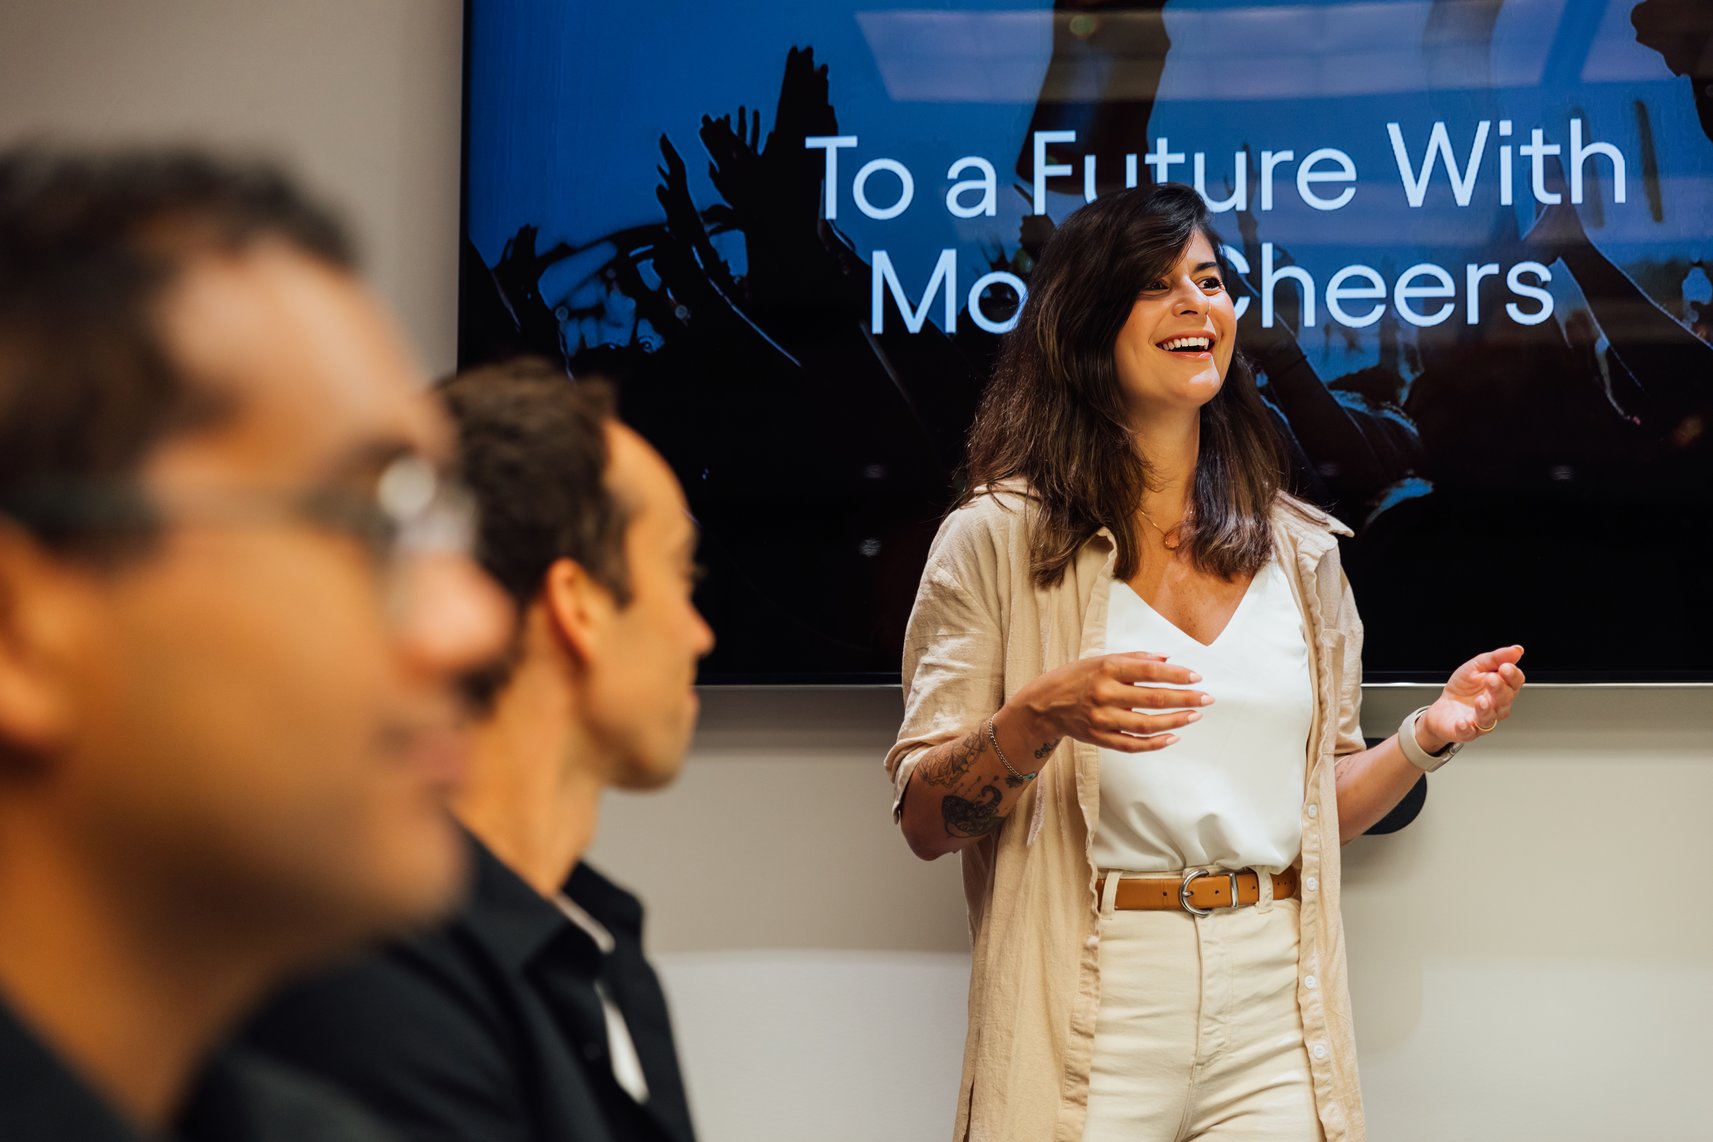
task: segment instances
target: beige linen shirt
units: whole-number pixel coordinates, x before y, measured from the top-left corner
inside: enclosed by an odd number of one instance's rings
[[[1099,750],[1092,745],[1066,738],[999,828],[961,852],[972,943],[968,1025],[955,1142],[1080,1142],[1085,1121],[1099,996],[1098,898],[1090,845],[1099,817]],[[1003,485],[950,513],[932,545],[906,635],[904,651],[905,717],[885,765],[895,784],[895,820],[912,770],[926,749],[970,733],[1028,681],[1077,658],[1102,653],[1116,551],[1106,528],[1084,546],[1059,583],[1044,590],[1032,584],[1027,540],[1034,503],[1021,485]],[[1328,1142],[1365,1140],[1339,904],[1340,847],[1335,760],[1364,746],[1359,726],[1361,626],[1339,560],[1335,534],[1351,534],[1336,519],[1285,497],[1272,513],[1277,554],[1306,620],[1316,711],[1305,759],[1298,992],[1317,1110]]]

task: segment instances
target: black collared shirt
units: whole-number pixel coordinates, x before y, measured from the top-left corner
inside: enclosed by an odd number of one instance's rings
[[[169,1138],[182,1142],[379,1142],[391,1137],[331,1090],[295,1075],[282,1066],[236,1049],[218,1052],[195,1082],[186,1107]],[[7,1142],[144,1142],[149,1136],[127,1121],[0,1002],[0,1140]]]
[[[695,1142],[663,992],[642,951],[642,905],[584,863],[572,872],[563,893],[613,935],[613,951],[603,954],[591,937],[471,837],[475,877],[467,904],[437,931],[285,991],[252,1027],[247,1036],[255,1046],[334,1081],[412,1142],[559,1142]],[[598,981],[623,1015],[647,1081],[648,1099],[639,1106],[614,1078]]]

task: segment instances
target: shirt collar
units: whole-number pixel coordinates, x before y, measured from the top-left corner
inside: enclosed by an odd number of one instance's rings
[[[80,1142],[141,1142],[143,1136],[119,1117],[116,1111],[26,1026],[4,1002],[0,1000],[0,1075],[4,1075],[5,1093],[0,1099],[0,1137],[10,1142],[60,1142],[65,1139],[76,1139]]]
[[[576,957],[597,961],[601,953],[593,937],[567,917],[554,901],[541,895],[475,837],[467,834],[472,856],[473,874],[470,895],[459,915],[459,922],[511,970],[520,974],[550,946],[564,943]],[[561,891],[565,896],[620,940],[639,940],[643,913],[640,902],[582,861],[572,871]]]
[[[190,1085],[183,1106],[168,1137],[186,1142],[277,1142],[306,1137],[337,1137],[351,1141],[379,1139],[371,1123],[327,1090],[278,1065],[235,1048],[224,1047],[213,1051]],[[0,1138],[8,1142],[162,1142],[160,1136],[148,1135],[129,1122],[0,999],[0,1074],[4,1080],[4,1094],[0,1094]]]
[[[1349,537],[1353,535],[1352,530],[1336,518],[1307,502],[1281,492],[1273,508],[1273,519],[1276,527],[1287,537],[1298,552],[1311,561],[1318,561],[1320,557],[1337,545],[1338,536]]]

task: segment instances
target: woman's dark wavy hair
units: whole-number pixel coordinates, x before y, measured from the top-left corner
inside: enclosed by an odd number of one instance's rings
[[[1128,580],[1138,571],[1142,536],[1138,509],[1151,478],[1150,465],[1135,443],[1115,363],[1116,340],[1145,284],[1167,272],[1197,232],[1220,250],[1200,195],[1179,183],[1107,194],[1071,214],[1052,236],[1031,276],[1017,326],[1003,338],[995,370],[977,412],[967,443],[967,502],[1001,480],[1026,479],[1039,506],[1030,541],[1033,579],[1042,588],[1058,582],[1081,547],[1104,525],[1117,543],[1116,576]],[[1198,568],[1228,579],[1257,571],[1272,553],[1270,511],[1286,473],[1283,449],[1245,359],[1236,353],[1221,389],[1200,411],[1201,438],[1189,514],[1179,532],[1180,544]]]

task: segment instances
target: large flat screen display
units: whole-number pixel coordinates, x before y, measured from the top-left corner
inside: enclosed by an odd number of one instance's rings
[[[1146,182],[1185,181],[1204,194],[1234,272],[1240,338],[1293,455],[1293,485],[1354,529],[1343,550],[1366,625],[1369,680],[1436,680],[1476,649],[1520,641],[1535,679],[1713,679],[1713,7],[1702,0],[1505,0],[868,3],[732,0],[719,4],[469,0],[460,353],[466,365],[526,350],[617,382],[623,414],[664,452],[688,491],[711,573],[698,598],[720,637],[703,679],[718,682],[896,681],[901,639],[929,539],[957,492],[962,440],[993,357],[1056,223],[1092,195]]]

